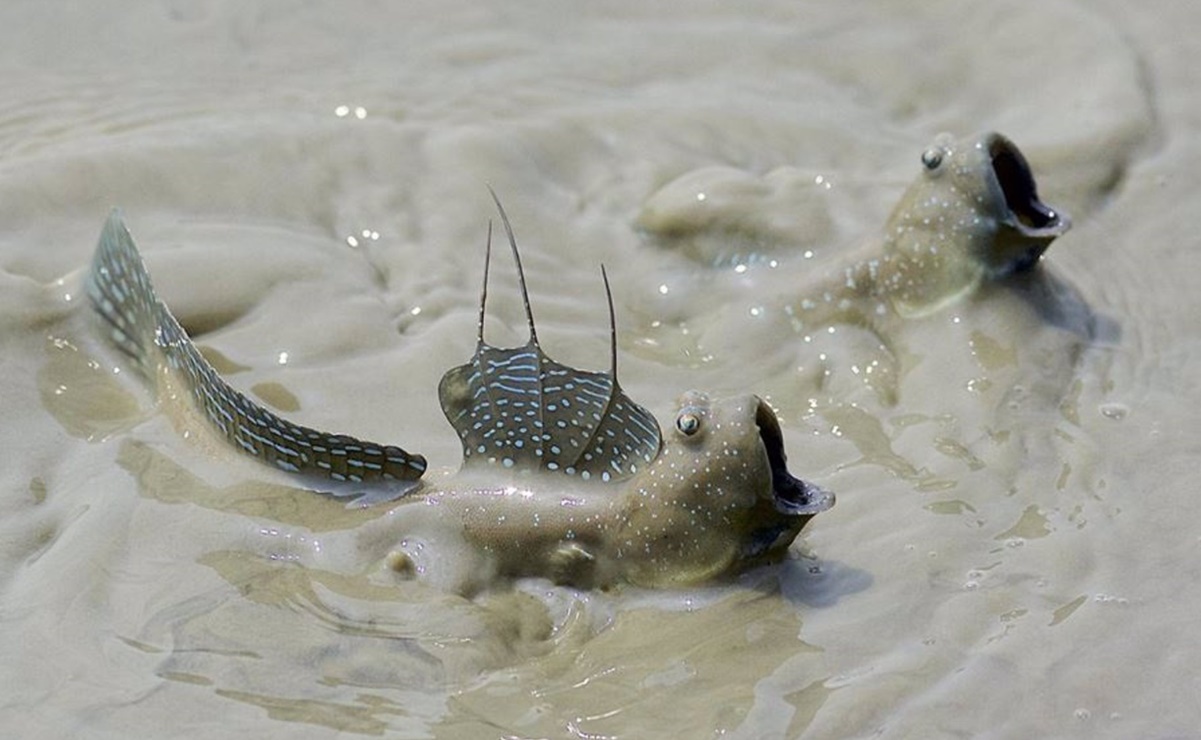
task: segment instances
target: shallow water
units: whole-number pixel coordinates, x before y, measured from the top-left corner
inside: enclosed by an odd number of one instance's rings
[[[962,4],[924,3],[589,4],[526,3],[488,9],[462,4],[160,2],[69,12],[30,2],[0,8],[4,92],[0,113],[0,387],[4,460],[0,493],[0,722],[10,737],[112,736],[683,737],[1167,737],[1197,733],[1197,521],[1191,477],[1201,456],[1195,275],[1198,100],[1191,93],[1199,10],[1082,2]],[[536,582],[476,601],[378,583],[354,547],[354,529],[374,517],[288,486],[201,439],[185,439],[80,311],[79,280],[109,206],[121,204],[164,298],[231,382],[305,424],[398,443],[452,468],[460,455],[433,393],[440,375],[473,350],[483,239],[492,210],[485,183],[499,192],[518,232],[544,348],[560,362],[603,369],[609,356],[600,263],[615,286],[624,388],[661,417],[685,388],[767,394],[781,413],[792,471],[838,492],[838,505],[809,524],[790,561],[727,586],[681,592],[578,593]],[[796,329],[785,310],[826,266],[877,232],[935,132],[1004,131],[1032,160],[1043,197],[1075,218],[1035,276],[990,287],[887,338],[841,326],[819,336]],[[499,266],[490,293],[490,339],[519,342],[524,322],[511,268]]]

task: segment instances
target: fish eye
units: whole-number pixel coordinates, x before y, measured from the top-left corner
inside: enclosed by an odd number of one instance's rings
[[[698,416],[689,412],[684,412],[679,415],[676,420],[676,426],[679,431],[686,436],[690,436],[696,433],[700,427],[700,420]]]
[[[931,147],[923,152],[921,156],[921,160],[926,169],[932,171],[936,170],[942,164],[944,153],[939,147]]]

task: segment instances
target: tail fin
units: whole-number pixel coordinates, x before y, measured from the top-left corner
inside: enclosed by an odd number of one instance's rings
[[[157,299],[148,273],[118,210],[112,212],[103,228],[86,288],[96,310],[108,322],[115,345],[131,357],[143,374],[152,378],[161,357],[172,370],[181,374],[198,410],[223,436],[241,450],[280,469],[327,482],[320,490],[341,497],[354,497],[364,503],[393,499],[413,490],[427,465],[423,457],[392,446],[363,441],[346,435],[330,434],[289,422],[261,406],[227,384],[203,356],[165,305]],[[375,490],[366,491],[359,484],[371,484]]]

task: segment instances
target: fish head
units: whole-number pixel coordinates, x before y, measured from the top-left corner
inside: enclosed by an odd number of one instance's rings
[[[605,557],[597,557],[573,533],[556,558],[572,565],[566,582],[581,583],[578,565],[622,572],[626,581],[647,586],[691,584],[719,577],[781,558],[809,518],[833,505],[832,494],[794,477],[787,471],[782,434],[773,410],[755,395],[715,400],[695,390],[681,396],[671,430],[664,434],[653,414],[625,394],[617,380],[616,320],[608,280],[602,267],[610,318],[610,368],[606,373],[581,370],[552,360],[539,345],[515,238],[502,206],[496,201],[516,265],[529,329],[528,342],[517,348],[496,348],[483,339],[491,238],[486,243],[476,351],[469,361],[446,372],[438,388],[443,411],[463,442],[464,472],[534,474],[559,485],[586,486],[607,513],[597,517]]]
[[[648,467],[628,483],[631,487],[620,530],[615,537],[619,558],[626,561],[627,579],[639,585],[684,585],[721,577],[783,558],[795,537],[812,517],[834,505],[834,494],[789,474],[781,431],[774,410],[754,394],[716,399],[695,390],[681,396],[671,430],[666,433],[661,452]]]
[[[886,229],[886,256],[882,264],[882,283],[899,312],[905,315],[929,313],[975,287],[981,280],[998,278],[1033,268],[1052,241],[1070,229],[1070,217],[1040,200],[1030,165],[1015,144],[1000,134],[992,132],[959,140],[942,133],[921,154],[921,172],[907,190],[889,218]]]

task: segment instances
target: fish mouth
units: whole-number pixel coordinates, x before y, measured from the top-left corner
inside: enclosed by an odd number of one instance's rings
[[[1003,197],[1007,210],[1006,224],[1018,232],[1024,244],[1023,252],[1009,263],[1010,271],[1021,271],[1032,267],[1052,241],[1070,228],[1070,219],[1063,213],[1042,202],[1038,195],[1036,183],[1028,163],[1021,151],[1003,135],[993,133],[987,136],[985,143],[994,180]]]
[[[756,399],[758,403],[755,420],[763,446],[767,455],[771,472],[773,501],[776,510],[780,513],[792,516],[811,516],[831,508],[836,500],[834,494],[818,486],[792,476],[787,469],[782,433],[774,411],[762,399]]]

